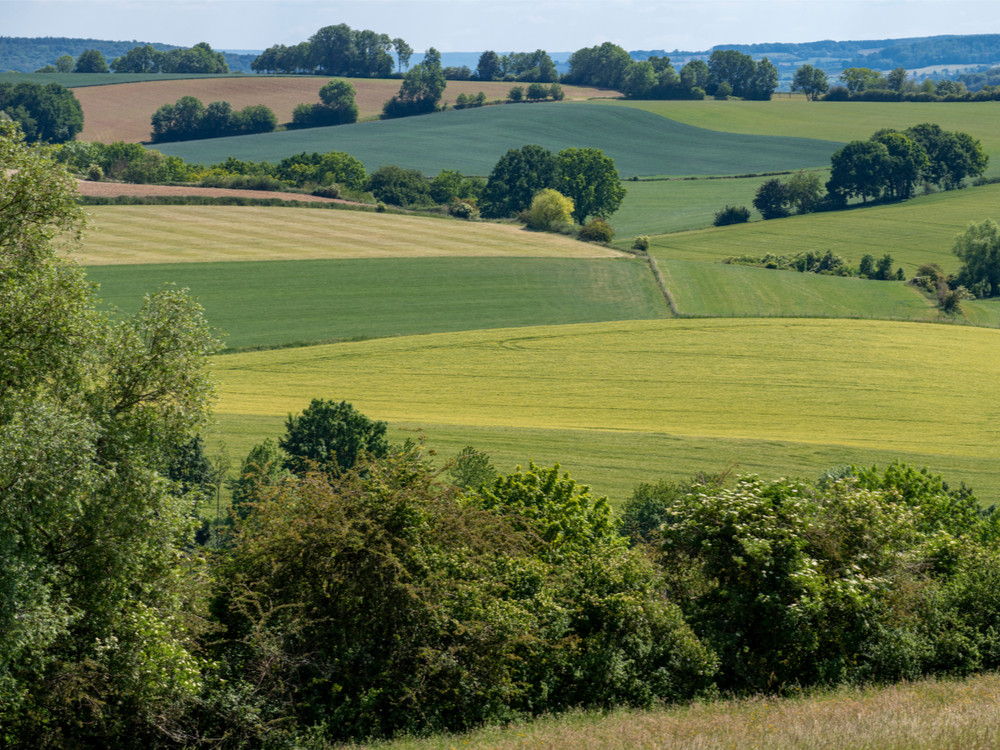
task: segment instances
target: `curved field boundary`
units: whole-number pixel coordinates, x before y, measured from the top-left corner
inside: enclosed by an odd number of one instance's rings
[[[840,144],[803,138],[759,136],[723,133],[685,125],[638,109],[582,102],[508,105],[446,112],[422,116],[323,128],[158,145],[159,150],[195,163],[217,163],[229,156],[252,161],[276,161],[293,153],[340,150],[359,158],[370,172],[382,165],[393,164],[434,174],[446,167],[468,174],[487,175],[506,150],[534,143],[555,151],[568,147],[597,147],[613,158],[621,175],[725,175],[824,166]]]
[[[137,184],[132,183],[98,182],[78,180],[76,185],[81,196],[109,198],[116,197],[205,197],[220,198],[235,197],[253,199],[275,199],[287,201],[318,203],[336,203],[350,205],[361,205],[346,200],[326,198],[307,194],[273,191],[246,190],[175,185]]]
[[[74,255],[84,265],[366,258],[493,257],[609,258],[623,256],[617,251],[556,234],[532,232],[515,225],[357,211],[328,211],[265,206],[189,206],[88,206],[91,220],[86,236]]]
[[[263,418],[298,412],[314,397],[347,399],[371,417],[397,423],[505,429],[600,430],[742,440],[769,440],[873,450],[961,456],[995,462],[1000,456],[1000,400],[994,387],[1000,372],[1000,332],[981,328],[854,320],[678,320],[674,319],[440,334],[216,357],[213,367],[220,383],[219,414]]]
[[[604,106],[635,108],[690,125],[723,132],[783,136],[808,134],[812,137],[835,141],[866,140],[878,129],[889,128],[902,130],[914,125],[927,122],[936,123],[946,130],[966,131],[980,140],[992,159],[987,174],[1000,174],[1000,102],[951,103],[881,102],[808,102],[801,98],[777,97],[769,102],[729,101],[623,101],[607,102]]]
[[[205,309],[207,320],[227,333],[226,342],[231,348],[274,347],[313,342],[541,324],[561,324],[613,320],[663,318],[669,314],[643,262],[633,259],[470,258],[308,260],[255,263],[209,263],[166,265],[95,266],[88,268],[88,278],[101,284],[102,300],[127,312],[137,309],[145,292],[153,292],[167,282],[190,289]]]
[[[964,190],[936,193],[899,203],[804,215],[738,225],[659,235],[651,238],[650,252],[659,260],[698,260],[715,262],[735,255],[792,254],[802,252],[831,250],[856,265],[865,253],[877,258],[887,253],[911,275],[922,263],[935,262],[948,272],[957,272],[960,262],[952,252],[956,237],[972,222],[980,222],[989,217],[1000,221],[1000,185],[987,185]]]
[[[216,76],[218,77],[154,80],[74,89],[84,111],[84,131],[78,136],[80,140],[110,142],[114,141],[141,142],[149,141],[152,116],[159,107],[188,95],[198,98],[206,105],[213,101],[227,101],[236,109],[263,103],[274,111],[280,123],[290,123],[294,108],[300,103],[319,103],[318,91],[332,78],[319,76]],[[360,120],[379,116],[385,102],[398,92],[401,82],[397,79],[347,79],[356,87]],[[453,103],[459,94],[474,95],[483,90],[488,100],[505,99],[513,83],[501,82],[449,81],[443,97],[443,103]],[[565,86],[564,91],[568,99],[618,96],[617,92],[589,87]]]

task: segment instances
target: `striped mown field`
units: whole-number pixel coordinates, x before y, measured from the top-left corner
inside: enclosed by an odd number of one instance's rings
[[[90,226],[82,244],[73,255],[82,265],[130,264],[393,257],[617,257],[621,253],[556,234],[532,232],[517,225],[341,210],[282,207],[217,206],[89,206]]]

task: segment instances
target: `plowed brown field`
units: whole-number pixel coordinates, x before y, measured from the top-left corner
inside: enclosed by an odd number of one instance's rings
[[[248,77],[193,79],[114,84],[76,88],[74,93],[83,107],[85,126],[78,138],[82,140],[108,142],[116,141],[141,142],[150,140],[150,119],[159,107],[188,95],[198,98],[206,105],[215,101],[227,101],[237,110],[249,105],[264,104],[274,111],[280,124],[290,122],[294,108],[297,104],[319,102],[318,91],[329,79],[325,77]],[[399,91],[400,80],[349,79],[356,88],[361,119],[374,117],[381,113],[383,103]],[[452,104],[460,93],[474,95],[483,90],[489,100],[504,99],[515,84],[503,82],[449,81],[443,100]],[[567,99],[582,99],[618,96],[617,92],[588,87],[564,86]]]

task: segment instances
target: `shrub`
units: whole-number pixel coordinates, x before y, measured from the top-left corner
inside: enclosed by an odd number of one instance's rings
[[[529,208],[524,215],[525,222],[529,227],[541,231],[556,231],[561,227],[572,223],[573,201],[554,189],[546,188],[535,195]]]
[[[104,179],[104,172],[100,165],[96,164],[90,164],[87,170],[87,180],[98,182]]]
[[[714,222],[714,226],[722,226],[748,222],[750,217],[750,210],[742,206],[739,207],[727,205],[715,214]]]
[[[472,203],[465,201],[456,201],[449,206],[449,211],[450,215],[460,218],[472,221],[478,219],[480,215],[478,208]]]
[[[615,233],[612,227],[603,219],[598,218],[589,222],[580,228],[579,233],[579,238],[584,241],[591,242],[600,242],[607,243],[612,241]]]
[[[524,96],[524,87],[520,86],[516,86],[511,88],[508,95],[508,99],[513,102],[519,102],[523,100]]]
[[[647,252],[650,245],[650,238],[646,235],[640,235],[635,237],[631,248],[640,252]]]
[[[342,197],[340,189],[337,185],[328,185],[326,186],[321,186],[315,189],[310,193],[314,196],[335,199]]]

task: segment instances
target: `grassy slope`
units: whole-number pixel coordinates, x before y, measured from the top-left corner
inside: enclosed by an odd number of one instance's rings
[[[179,79],[136,76],[138,82],[80,88],[74,92],[81,103],[85,117],[85,127],[79,139],[86,140],[142,142],[150,138],[150,118],[161,105],[174,102],[186,95],[194,96],[206,104],[215,101],[228,101],[236,109],[256,104],[265,104],[275,112],[279,123],[290,123],[296,104],[319,102],[318,92],[331,78],[320,76],[260,76],[255,75]],[[397,79],[348,79],[355,87],[360,119],[369,119],[379,116],[385,101],[398,92],[401,82]],[[461,92],[471,96],[483,90],[489,100],[504,100],[512,84],[499,82],[450,81],[445,91],[443,101],[454,101]],[[564,91],[568,99],[583,99],[608,95],[606,91],[590,87],[566,86]],[[109,83],[125,79],[105,76]]]
[[[529,750],[563,748],[584,748],[591,750],[725,750],[755,748],[774,750],[856,750],[876,748],[883,750],[962,750],[997,747],[1000,742],[1000,676],[988,674],[954,682],[929,680],[877,688],[846,688],[787,699],[760,697],[663,707],[647,711],[619,709],[608,712],[582,712],[476,731],[463,735],[446,735],[350,746],[356,750]]]
[[[619,254],[614,251],[554,234],[531,232],[514,225],[352,211],[315,210],[287,207],[184,206],[99,206],[86,209],[91,216],[89,231],[75,255],[84,265],[338,258],[503,256],[508,257],[611,257]]]
[[[555,151],[570,146],[599,148],[614,159],[621,175],[725,175],[826,165],[839,144],[802,138],[724,134],[688,126],[633,108],[615,108],[589,102],[510,105],[448,112],[415,117],[326,128],[161,145],[160,150],[191,162],[214,163],[231,156],[254,160],[276,160],[300,152],[343,150],[362,160],[369,171],[387,163],[435,174],[443,168],[457,169],[463,173],[486,175],[505,151],[533,142]]]
[[[813,138],[837,141],[867,139],[876,131],[883,128],[903,129],[924,122],[935,122],[945,129],[966,131],[979,139],[991,157],[990,174],[1000,174],[1000,102],[954,103],[808,102],[801,98],[778,97],[770,102],[702,101],[636,102],[614,101],[601,106],[636,108],[691,125],[726,132],[765,135],[798,136],[805,133]]]
[[[665,282],[682,314],[696,316],[742,317],[808,317],[902,319],[936,322],[941,316],[936,307],[928,298],[913,287],[900,282],[885,282],[815,275],[743,266],[714,264],[694,261],[670,261],[659,264]]]
[[[310,260],[245,263],[210,263],[163,265],[91,266],[88,277],[100,283],[103,300],[131,313],[138,305],[141,294],[168,282],[189,288],[205,309],[211,323],[228,334],[229,347],[278,346],[294,342],[390,336],[539,324],[555,324],[666,317],[670,313],[645,264],[637,259],[425,258],[407,259]]]
[[[538,458],[517,442],[528,433],[552,455],[545,433],[576,449],[552,456],[602,491],[624,492],[639,481],[672,472],[675,446],[684,457],[684,469],[718,470],[736,461],[750,469],[757,456],[784,475],[792,462],[822,470],[832,459],[869,461],[901,456],[944,470],[954,467],[991,501],[1000,489],[996,466],[998,409],[993,386],[1000,367],[997,332],[974,328],[845,320],[675,320],[611,323],[445,334],[233,355],[216,359],[215,368],[221,383],[221,439],[239,448],[278,430],[285,414],[300,411],[313,397],[346,398],[367,414],[397,426],[423,426],[432,440],[440,428],[453,448],[489,433],[518,462]],[[639,443],[647,446],[640,471],[621,447]]]
[[[958,260],[952,253],[955,237],[972,222],[999,217],[1000,185],[989,185],[977,188],[922,196],[903,203],[792,217],[784,219],[664,235],[653,238],[651,252],[659,259],[716,261],[732,255],[761,255],[768,252],[783,254],[829,249],[856,264],[865,253],[879,257],[887,252],[909,273],[925,262],[936,262],[948,272],[958,270]]]

